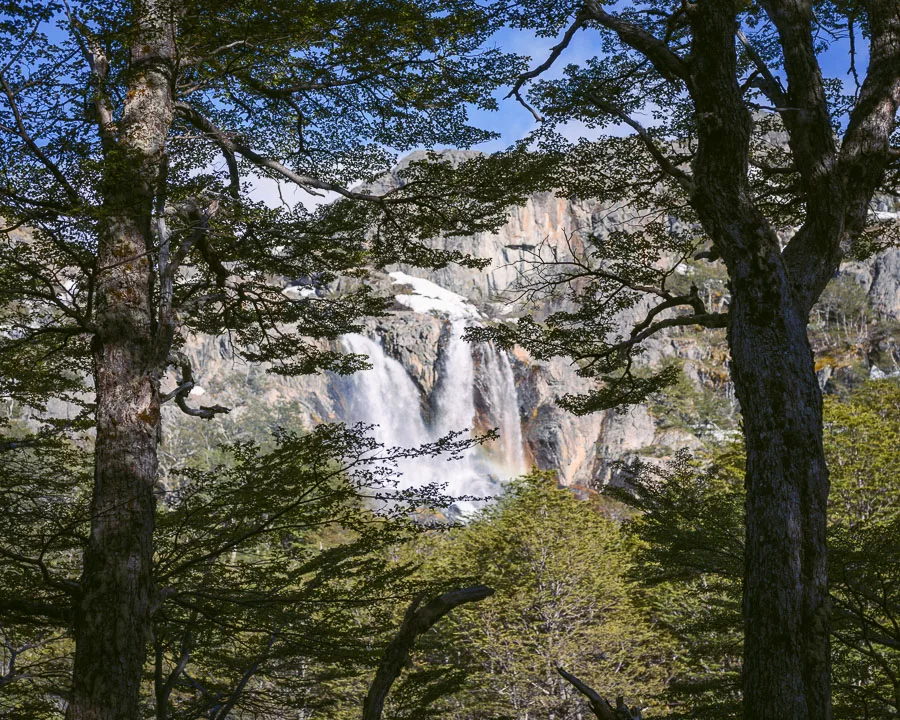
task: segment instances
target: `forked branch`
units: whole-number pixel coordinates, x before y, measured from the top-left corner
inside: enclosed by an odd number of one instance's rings
[[[622,696],[618,696],[616,700],[616,708],[614,709],[609,702],[593,689],[577,677],[558,667],[557,672],[567,681],[588,699],[591,709],[598,720],[641,720],[643,716],[640,707],[627,708]]]
[[[616,33],[621,41],[646,57],[663,77],[671,82],[681,81],[688,87],[690,83],[690,73],[687,63],[674,52],[665,41],[656,37],[640,26],[606,12],[597,0],[586,0],[583,11],[588,13],[589,17],[604,27]]]
[[[645,56],[665,79],[671,82],[683,82],[686,86],[691,78],[686,64],[666,43],[638,25],[606,12],[596,0],[586,0],[582,8],[575,16],[572,23],[567,29],[559,43],[552,48],[546,60],[535,68],[519,75],[513,87],[506,97],[513,97],[525,108],[529,111],[538,122],[542,121],[541,115],[522,98],[521,90],[526,83],[538,77],[553,66],[556,61],[570,44],[578,30],[586,27],[591,20],[616,33],[622,42]]]
[[[592,93],[588,98],[600,110],[617,118],[634,130],[658,165],[665,173],[674,179],[689,193],[693,191],[693,181],[690,175],[675,164],[656,143],[647,129],[624,111]]]
[[[468,603],[480,601],[494,594],[494,589],[483,585],[476,586],[450,591],[435,598],[421,607],[421,595],[413,600],[396,635],[386,649],[369,690],[363,702],[362,720],[380,720],[389,690],[408,662],[411,651],[418,637],[426,632],[444,616],[458,606]]]
[[[785,92],[780,82],[773,74],[770,69],[744,32],[740,28],[737,32],[737,36],[760,76],[759,81],[756,85],[775,106],[779,111],[785,108],[788,102]]]
[[[164,403],[174,399],[177,405],[185,414],[206,419],[211,419],[218,414],[226,414],[230,412],[230,408],[218,405],[193,408],[187,405],[187,398],[195,385],[193,377],[191,364],[188,358],[181,353],[174,353],[168,357],[168,364],[179,368],[181,376],[175,389],[161,398],[160,403]]]
[[[71,203],[75,206],[80,206],[83,202],[81,197],[68,180],[58,165],[46,155],[38,144],[27,130],[22,112],[19,107],[15,92],[4,74],[0,72],[0,85],[6,98],[15,122],[15,128],[2,127],[3,130],[16,135],[25,143],[33,157],[37,159],[51,174],[62,188]]]
[[[539,113],[526,102],[521,94],[522,87],[529,81],[540,76],[544,72],[549,69],[569,45],[577,31],[584,27],[590,16],[588,10],[584,9],[576,15],[573,22],[564,34],[560,42],[552,48],[548,57],[542,64],[531,70],[519,75],[513,87],[505,98],[514,97],[520,104],[532,114],[536,121],[541,122],[542,118]]]

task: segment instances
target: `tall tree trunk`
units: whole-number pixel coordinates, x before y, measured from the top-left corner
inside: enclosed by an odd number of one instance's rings
[[[100,334],[94,353],[94,375],[97,394],[95,472],[91,533],[84,557],[82,588],[75,625],[76,651],[73,679],[73,696],[68,715],[69,720],[135,720],[138,716],[138,697],[146,651],[152,599],[152,545],[155,509],[154,487],[157,477],[157,438],[159,419],[159,393],[153,360],[148,301],[148,262],[143,251],[145,238],[139,228],[114,224],[104,242],[103,263],[108,269],[103,282]]]
[[[159,376],[169,348],[158,347],[151,294],[152,207],[173,112],[171,78],[174,41],[168,2],[152,0],[134,5],[135,30],[129,88],[119,127],[104,127],[105,179],[104,213],[99,235],[93,368],[96,394],[96,431],[95,472],[90,540],[85,550],[81,593],[75,613],[75,655],[72,698],[67,711],[67,720],[136,720],[139,716],[139,698],[155,593],[152,576],[152,559],[160,409]]]
[[[821,182],[815,205],[832,223],[815,223],[803,229],[801,247],[805,247],[806,261],[791,274],[775,230],[755,205],[748,178],[752,119],[738,82],[735,38],[738,28],[736,3],[693,3],[691,20],[694,37],[690,79],[698,130],[698,149],[693,161],[694,180],[692,204],[728,267],[731,295],[728,332],[732,377],[741,408],[747,455],[746,484],[746,540],[744,586],[744,720],[829,720],[831,716],[829,658],[829,613],[826,560],[826,506],[829,482],[822,441],[822,401],[807,335],[808,313],[838,263],[837,242],[841,235],[841,199],[833,184]],[[806,272],[815,280],[802,292]],[[826,139],[833,141],[826,117]]]
[[[769,277],[764,281],[771,291],[766,302],[757,294],[735,288],[729,330],[733,379],[741,407],[747,454],[746,546],[744,588],[744,704],[746,720],[828,720],[831,716],[829,680],[829,611],[826,568],[826,506],[829,483],[822,442],[822,401],[806,331],[807,318],[796,310],[786,282],[777,282],[778,273],[758,273]]]

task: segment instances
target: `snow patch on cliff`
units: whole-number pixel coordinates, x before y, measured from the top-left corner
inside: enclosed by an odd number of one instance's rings
[[[415,312],[421,314],[433,314],[453,320],[476,319],[481,317],[479,311],[464,297],[443,288],[435,283],[425,279],[412,276],[399,271],[388,273],[394,284],[407,285],[413,287],[413,294],[399,294],[395,296],[397,302]]]

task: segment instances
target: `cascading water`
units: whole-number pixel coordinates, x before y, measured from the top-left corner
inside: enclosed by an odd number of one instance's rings
[[[502,482],[525,471],[518,403],[513,373],[507,355],[488,344],[473,346],[463,340],[465,328],[478,322],[478,312],[464,299],[425,280],[400,273],[391,273],[395,281],[414,286],[416,295],[397,295],[398,301],[418,313],[438,312],[449,319],[446,338],[439,355],[436,384],[430,401],[431,423],[424,421],[422,410],[425,400],[402,365],[386,355],[380,341],[359,335],[345,335],[343,344],[348,351],[368,356],[373,368],[353,375],[349,382],[345,420],[375,425],[374,433],[377,440],[387,446],[414,447],[437,439],[452,431],[472,430],[480,423],[483,429],[497,427],[500,440],[487,446],[472,448],[459,459],[448,463],[444,458],[418,458],[403,462],[400,466],[402,487],[417,486],[432,482],[446,483],[446,492],[453,496],[471,495],[483,497],[496,494]],[[464,514],[475,508],[470,502],[457,503],[457,510]]]
[[[500,437],[501,463],[508,476],[515,476],[523,473],[527,470],[524,457],[522,432],[518,404],[518,395],[512,368],[506,353],[495,349],[492,345],[483,344],[478,349],[482,358],[479,388],[488,415],[496,420]]]
[[[475,416],[474,393],[474,365],[471,349],[462,339],[466,325],[465,320],[451,320],[449,338],[443,354],[438,384],[435,393],[435,430],[440,434],[471,427]]]
[[[422,419],[418,390],[400,363],[385,355],[381,344],[369,338],[355,334],[348,334],[343,337],[344,348],[352,353],[368,356],[372,368],[355,379],[347,408],[353,421],[377,426],[377,440],[390,447],[414,447],[430,441],[431,437]]]

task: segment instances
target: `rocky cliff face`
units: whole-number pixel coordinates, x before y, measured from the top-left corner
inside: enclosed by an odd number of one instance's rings
[[[374,369],[350,379],[330,376],[284,379],[233,363],[222,340],[199,338],[190,346],[204,389],[217,402],[235,407],[233,419],[251,412],[254,402],[269,408],[290,408],[291,419],[305,426],[326,421],[367,421],[382,424],[381,437],[386,443],[411,444],[433,438],[441,431],[466,427],[481,430],[500,427],[501,441],[457,472],[465,480],[452,489],[465,492],[490,490],[490,482],[532,466],[557,470],[565,484],[598,485],[614,479],[613,461],[639,454],[665,455],[680,447],[697,447],[705,440],[702,428],[716,425],[710,417],[691,427],[673,421],[659,407],[639,406],[624,412],[611,411],[578,418],[560,409],[555,402],[562,394],[583,392],[586,383],[566,361],[539,362],[520,349],[506,355],[489,346],[468,346],[460,342],[461,328],[471,324],[508,321],[524,312],[544,313],[548,308],[533,308],[515,299],[514,283],[537,248],[562,250],[570,239],[584,233],[604,234],[617,227],[638,225],[639,219],[628,209],[568,200],[543,192],[512,211],[508,222],[499,232],[440,240],[447,247],[492,260],[484,272],[450,267],[432,273],[401,266],[373,275],[373,282],[396,293],[398,299],[389,317],[369,320],[362,337],[346,339],[345,349],[371,355]],[[727,375],[712,378],[708,367],[722,367],[723,354],[714,355],[701,336],[682,335],[659,338],[649,345],[647,362],[660,363],[676,357],[686,362],[687,392],[712,390],[727,395]],[[900,319],[900,249],[891,249],[868,262],[849,265],[846,270],[881,317]],[[704,412],[702,403],[694,397],[695,411]],[[417,467],[415,473],[432,473]],[[623,317],[623,327],[633,318]]]

